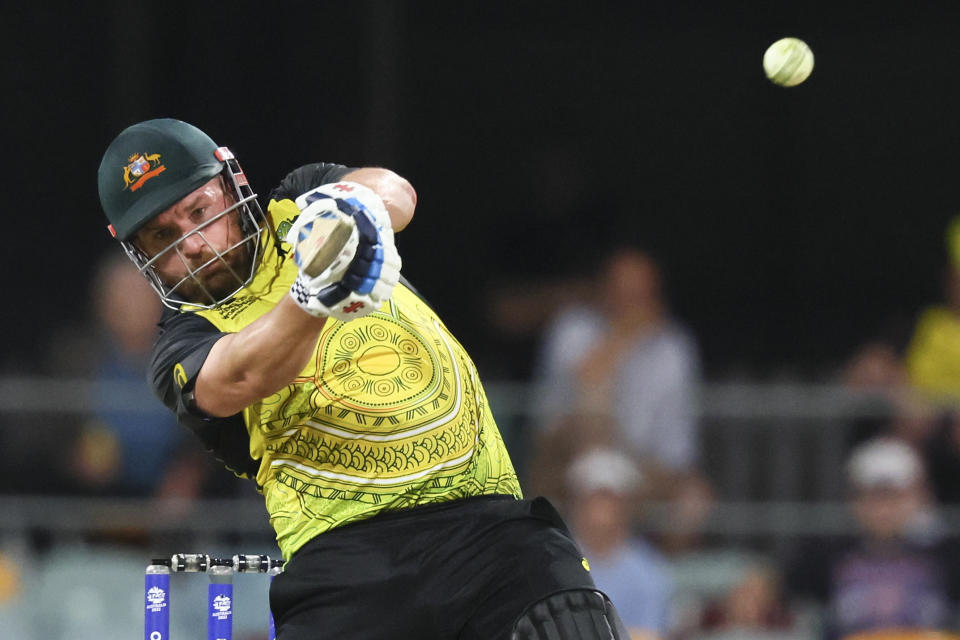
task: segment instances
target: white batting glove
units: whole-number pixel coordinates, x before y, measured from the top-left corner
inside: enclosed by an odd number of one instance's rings
[[[359,184],[341,182],[319,187],[298,197],[296,201],[302,212],[286,237],[294,247],[294,259],[300,268],[303,264],[296,252],[297,240],[302,230],[320,215],[330,215],[331,205],[354,225],[350,239],[330,266],[317,276],[312,277],[302,272],[291,287],[290,296],[310,315],[332,317],[344,322],[367,315],[379,309],[383,302],[389,299],[398,281],[402,264],[394,243],[390,220],[382,201],[374,192]]]
[[[373,218],[378,230],[382,233],[388,233],[392,241],[393,233],[392,224],[387,210],[382,200],[372,189],[360,184],[347,181],[343,181],[335,183],[327,184],[306,192],[295,199],[295,203],[301,211],[320,199],[329,198],[336,200],[344,200],[354,205],[364,207]]]

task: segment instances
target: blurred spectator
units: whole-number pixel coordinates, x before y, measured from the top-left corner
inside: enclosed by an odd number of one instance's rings
[[[925,444],[924,450],[931,488],[935,494],[937,501],[943,504],[956,505],[960,504],[960,433],[960,411],[954,410],[943,413],[936,422],[935,428]]]
[[[943,629],[953,621],[956,613],[957,559],[955,542],[942,534],[926,484],[925,470],[921,459],[908,444],[890,437],[879,437],[858,446],[848,460],[847,471],[850,493],[850,505],[859,527],[858,533],[850,538],[836,541],[817,540],[801,550],[789,571],[787,585],[791,595],[800,598],[811,598],[825,608],[827,638],[840,638],[856,633],[889,629]]]
[[[705,606],[700,624],[700,631],[706,632],[743,633],[751,633],[790,630],[794,624],[793,617],[783,600],[781,590],[780,577],[775,567],[760,561],[755,561],[746,568],[742,576],[720,599]]]
[[[909,444],[922,456],[927,472],[928,487],[940,504],[960,504],[960,474],[956,473],[960,465],[960,410],[937,406],[903,380],[893,379],[890,383],[872,385],[849,383],[849,388],[858,391],[866,391],[864,404],[860,408],[864,416],[851,425],[848,441],[851,446],[881,435],[893,436]],[[859,363],[855,363],[851,370],[856,375],[855,368]]]
[[[698,551],[708,547],[710,543],[706,535],[706,527],[716,504],[713,488],[704,476],[696,471],[676,476],[669,494],[665,514],[665,522],[669,523],[669,527],[658,535],[656,542],[659,548],[672,557],[681,554]]]
[[[217,471],[186,431],[179,426],[146,383],[145,373],[162,308],[157,295],[125,256],[111,253],[100,264],[93,279],[92,300],[94,328],[88,338],[93,355],[90,364],[92,414],[81,426],[73,442],[67,471],[73,480],[72,491],[102,495],[193,498],[199,496],[205,483],[223,472]]]
[[[851,445],[882,434],[892,435],[911,444],[924,458],[929,486],[939,503],[950,504],[960,503],[960,405],[960,268],[960,216],[950,224],[947,235],[950,259],[946,273],[945,303],[925,309],[908,340],[901,340],[899,331],[886,331],[883,338],[869,343],[859,350],[847,365],[843,378],[848,388],[862,394],[864,417],[856,421],[849,431]]]
[[[844,380],[848,387],[863,394],[865,418],[858,420],[849,432],[851,444],[882,434],[892,435],[909,443],[923,456],[930,488],[940,503],[960,504],[960,474],[955,473],[960,466],[960,215],[951,221],[946,231],[947,258],[944,273],[943,302],[924,309],[913,326],[902,332],[897,323],[888,322],[883,337],[868,344],[857,353],[846,368]]]
[[[849,362],[843,375],[844,383],[854,389],[869,391],[880,391],[899,388],[907,384],[907,373],[902,358],[895,345],[890,342],[878,340],[869,343],[860,349]]]
[[[891,331],[893,323],[888,323],[887,330],[861,347],[849,360],[841,373],[841,382],[849,390],[857,394],[856,418],[847,430],[846,446],[848,450],[854,446],[871,438],[888,432],[890,420],[899,405],[909,403],[909,382],[903,355],[909,329]]]
[[[663,637],[667,631],[672,586],[665,558],[647,542],[631,534],[631,518],[642,481],[640,471],[629,457],[610,449],[594,449],[577,458],[568,469],[567,477],[572,497],[570,515],[571,525],[589,564],[596,585],[612,599],[633,639]]]
[[[910,381],[914,387],[939,400],[955,404],[960,401],[960,217],[956,217],[948,227],[946,237],[949,258],[945,276],[944,302],[924,310],[917,323],[907,351],[906,362]]]
[[[657,479],[692,469],[698,460],[698,441],[696,414],[697,389],[700,377],[697,348],[693,337],[670,316],[663,296],[659,267],[650,256],[634,248],[616,250],[606,261],[599,283],[594,288],[596,298],[562,310],[552,321],[545,334],[536,382],[541,395],[537,406],[543,413],[538,424],[531,468],[531,482],[537,491],[562,499],[562,477],[558,473],[576,452],[584,451],[587,446],[606,445],[624,449],[640,461],[651,484],[658,486]]]
[[[76,438],[70,469],[82,487],[89,492],[141,496],[152,495],[163,480],[175,453],[187,435],[168,416],[162,404],[154,397],[146,383],[144,373],[161,311],[160,301],[147,282],[124,255],[110,255],[102,262],[94,276],[92,294],[95,326],[92,399],[93,413]]]
[[[911,423],[895,425],[896,433],[911,440],[925,453],[932,487],[940,501],[952,503],[960,503],[960,475],[956,471],[960,462],[960,215],[949,223],[946,232],[947,263],[945,268],[943,302],[929,307],[922,312],[913,331],[904,360],[908,382],[917,395],[914,404],[918,410],[914,412],[915,418]]]

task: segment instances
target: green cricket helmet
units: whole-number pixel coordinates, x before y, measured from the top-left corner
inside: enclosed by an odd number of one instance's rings
[[[129,256],[156,289],[165,305],[176,309],[185,302],[204,308],[212,308],[228,300],[252,280],[259,260],[261,234],[269,227],[243,172],[233,155],[226,147],[219,147],[207,134],[190,124],[174,119],[165,118],[145,121],[128,127],[116,137],[105,152],[98,171],[98,187],[101,204],[109,222],[108,229],[121,243]],[[155,255],[148,255],[136,245],[136,234],[148,222],[206,183],[219,176],[228,201],[234,204],[187,233]],[[197,234],[206,242],[202,230],[233,211],[237,211],[242,232],[240,241],[229,247],[216,248],[208,243],[210,259],[202,264],[192,266],[179,247],[187,237]],[[218,260],[222,261],[237,281],[225,291],[211,291],[204,284],[198,273]],[[163,280],[154,265],[170,252],[179,253],[187,270],[186,276],[174,282]],[[239,273],[223,258],[230,251],[247,251],[250,255],[250,265]]]

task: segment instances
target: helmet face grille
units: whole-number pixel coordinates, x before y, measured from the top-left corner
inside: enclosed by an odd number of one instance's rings
[[[148,256],[132,242],[121,242],[126,253],[157,292],[165,306],[177,310],[184,304],[203,309],[212,309],[228,301],[252,281],[260,262],[269,230],[265,217],[239,166],[234,160],[229,160],[221,177],[225,193],[232,193],[236,203],[183,235],[154,256]],[[205,233],[223,217],[235,215],[241,232],[240,239],[226,247],[218,249],[208,240]],[[211,291],[204,283],[199,273],[219,262],[235,282],[235,286],[219,286],[217,291]],[[207,247],[211,258],[202,264],[192,266],[183,254],[182,244],[189,238],[199,238]],[[156,267],[158,263],[169,259],[171,253],[176,254],[184,267],[186,274],[175,283],[162,279]],[[246,252],[249,257],[244,260],[240,272],[225,256],[234,252]]]

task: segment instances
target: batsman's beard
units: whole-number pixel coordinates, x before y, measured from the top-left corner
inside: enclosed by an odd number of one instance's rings
[[[238,245],[221,254],[217,254],[203,262],[191,266],[183,255],[177,252],[186,269],[185,277],[163,277],[164,281],[170,288],[171,292],[188,302],[204,304],[225,300],[239,289],[243,287],[251,270],[254,253],[251,249],[251,244],[257,238],[248,238]]]
[[[124,249],[157,292],[165,306],[176,310],[185,303],[209,310],[228,300],[252,280],[267,238],[271,233],[256,202],[256,194],[250,193],[210,219],[203,222],[152,256],[132,242],[123,242]]]

